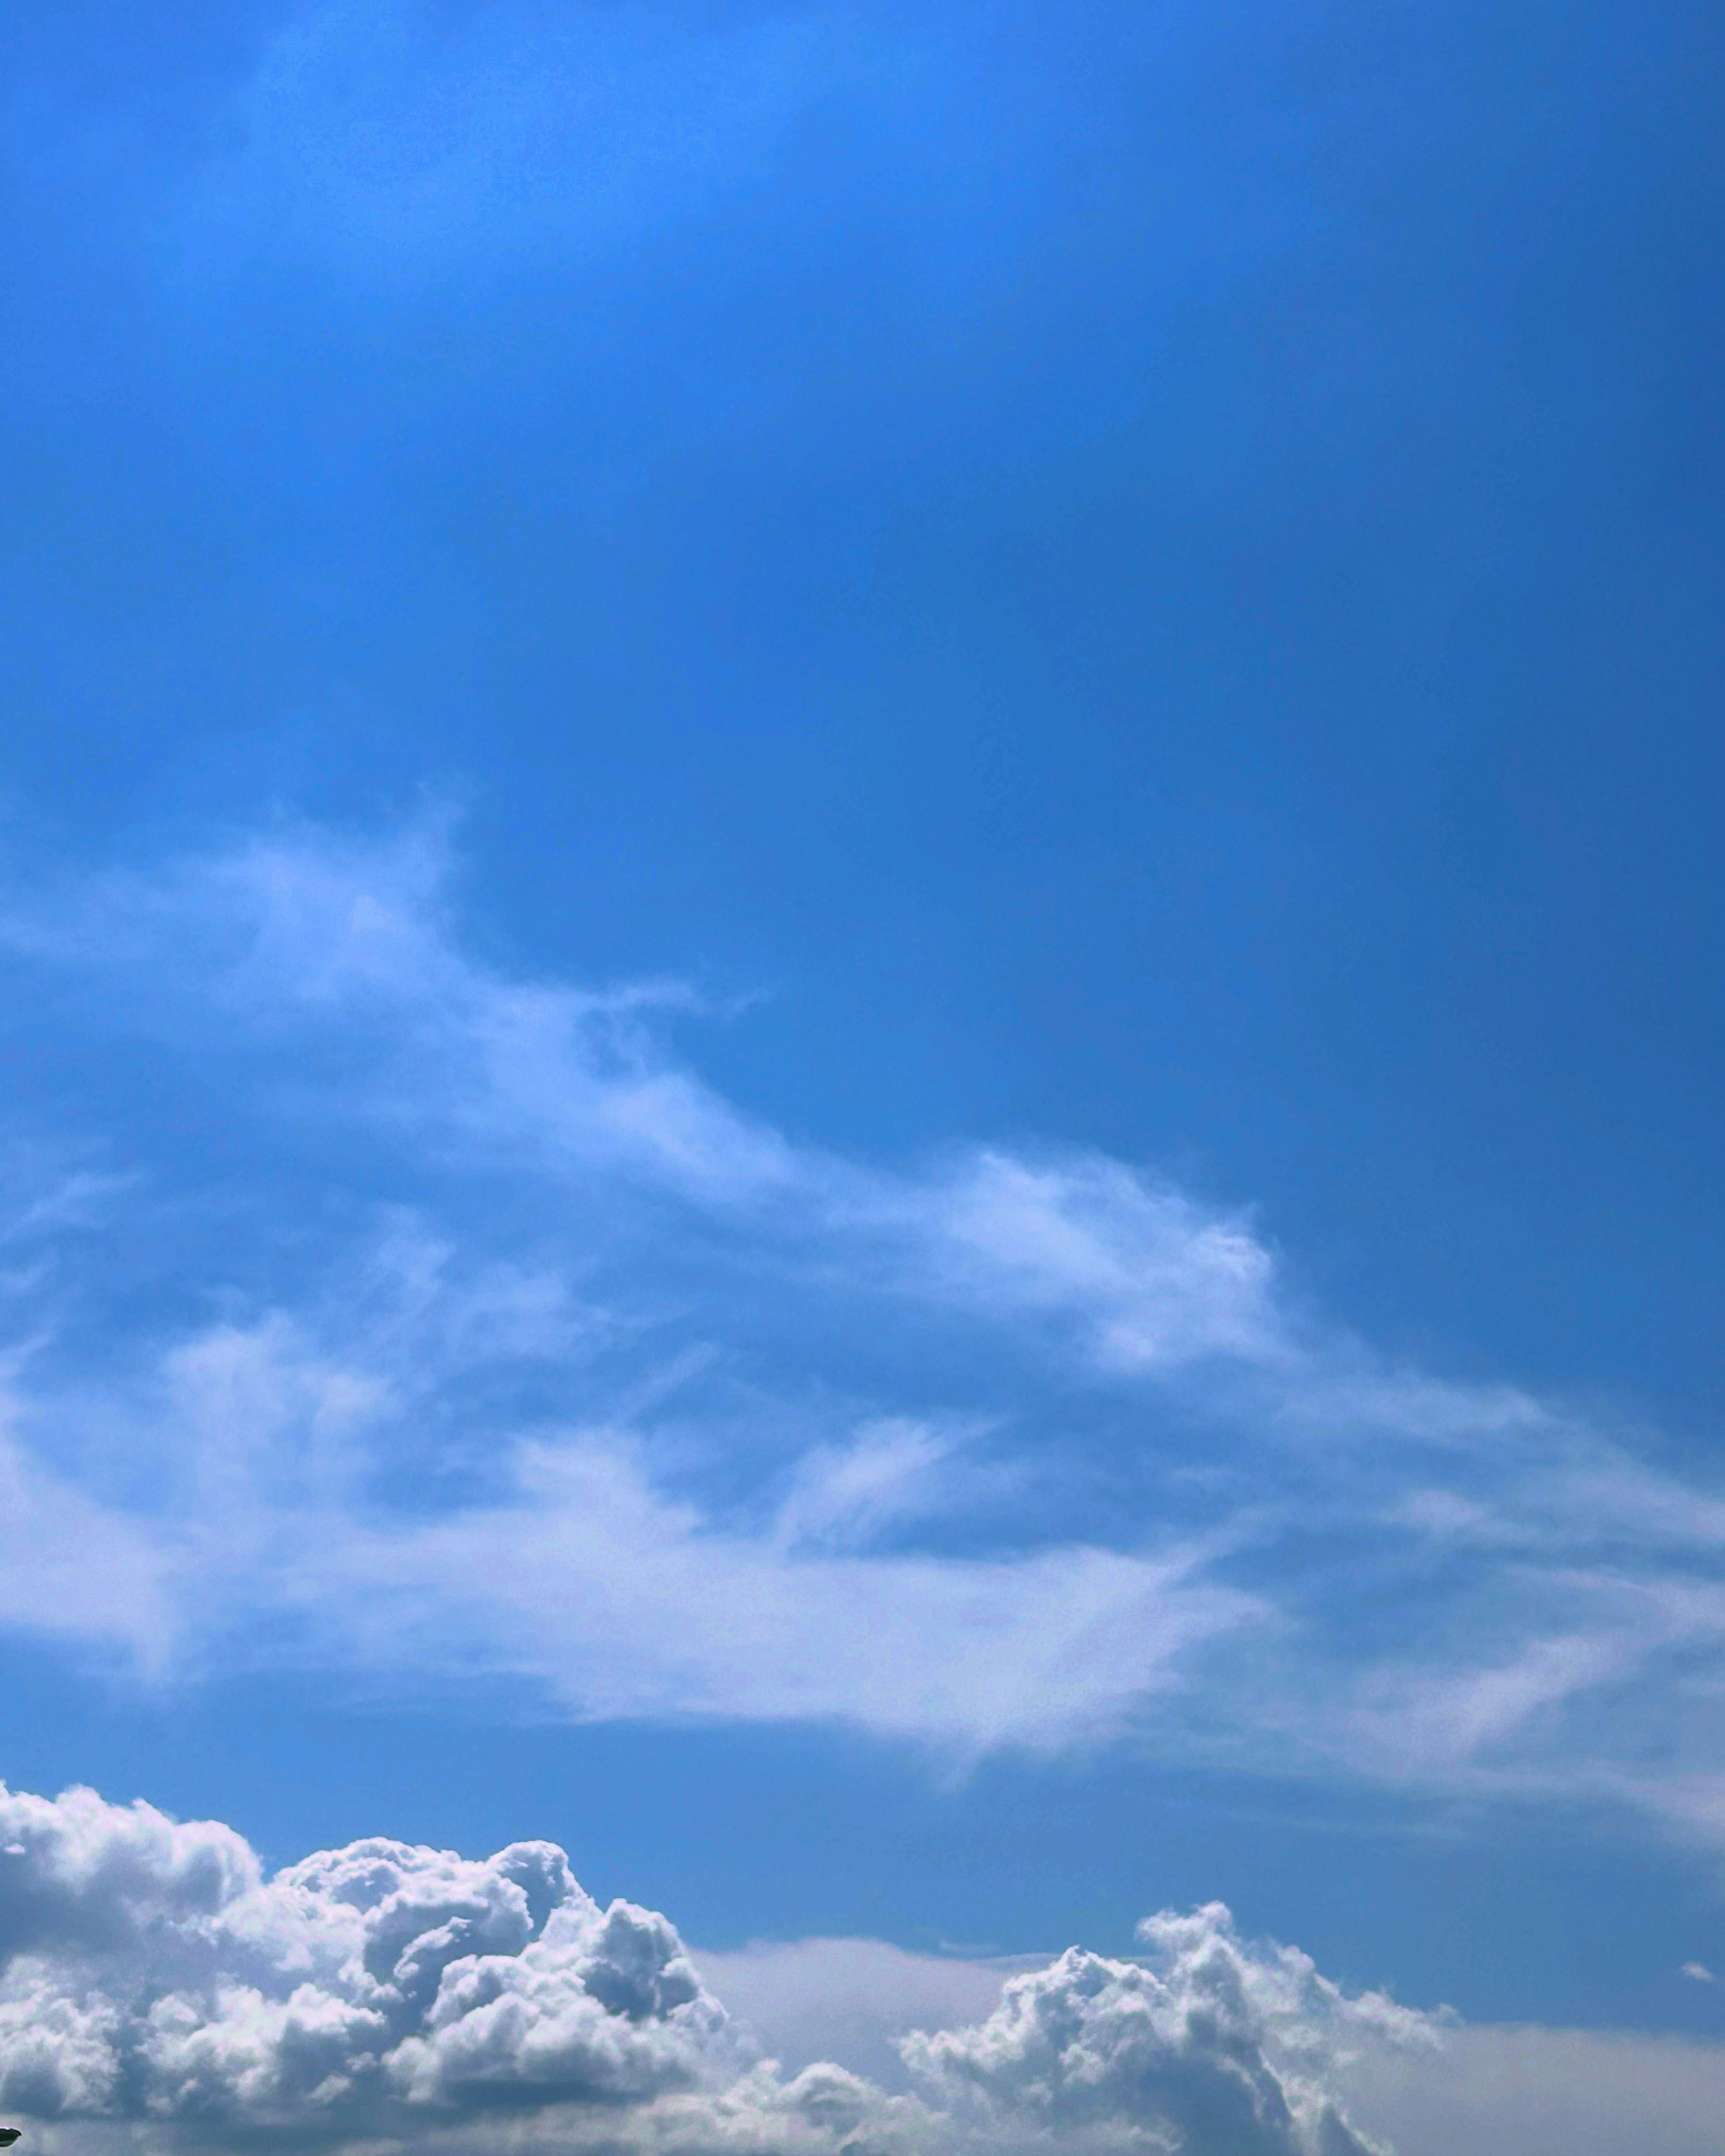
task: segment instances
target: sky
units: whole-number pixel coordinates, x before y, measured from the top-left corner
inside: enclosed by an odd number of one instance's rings
[[[1720,870],[1725,158],[1716,12],[1694,4],[891,0],[14,0],[0,24],[0,290],[7,365],[0,547],[0,2110],[50,2156],[264,2148],[921,2156],[1060,2147],[1187,2156],[1702,2156],[1725,2096],[1725,879]]]

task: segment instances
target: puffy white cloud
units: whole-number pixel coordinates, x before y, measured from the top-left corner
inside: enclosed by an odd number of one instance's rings
[[[1263,2048],[1286,2074],[1327,2083],[1356,2138],[1394,2148],[1395,2156],[1715,2156],[1725,2103],[1725,2044],[1692,2038],[1596,2030],[1467,2025],[1450,2017],[1411,2020],[1372,2001],[1335,1999],[1303,1958],[1272,1947],[1245,1949],[1245,1987],[1262,1999]],[[909,2027],[960,2032],[960,2049],[972,2049],[972,2025],[988,2020],[1011,1977],[1029,1973],[1030,1964],[916,1954],[867,1939],[819,1939],[699,1955],[703,1969],[734,2010],[747,2015],[768,2049],[798,2068],[824,2058],[891,2087],[896,2046]],[[1026,2130],[988,2107],[971,2128],[983,2148],[1004,2148]],[[1119,2124],[1085,2129],[1086,2139],[1132,2143],[1135,2130]],[[1080,2129],[1069,2126],[1055,2137],[1055,2145],[1080,2146]],[[961,2129],[949,2113],[945,2133],[955,2138]],[[1136,2147],[1154,2146],[1140,2128]]]
[[[663,1917],[621,1901],[603,1910],[574,1882],[562,1851],[544,1843],[517,1843],[482,1862],[379,1839],[316,1855],[265,1880],[244,1840],[217,1822],[179,1825],[146,1805],[111,1807],[85,1789],[55,1799],[0,1795],[0,2104],[39,2115],[173,2120],[227,2135],[275,2128],[331,2138],[485,2107],[576,2102],[639,2103],[666,2091],[735,2078],[740,2056],[726,2016]]]
[[[1351,2000],[1320,1977],[1307,1958],[1292,1949],[1250,1950],[1239,1938],[1225,1907],[1214,1903],[1187,1917],[1158,1916],[1140,1928],[1156,1959],[1150,1968],[1072,1948],[1047,1969],[1010,1978],[999,2008],[977,2027],[906,2038],[903,2051],[913,2073],[942,2093],[982,2107],[990,2121],[1010,2129],[1029,2121],[1054,2134],[1111,2128],[1132,2129],[1172,2149],[1229,2150],[1231,2156],[1365,2156],[1368,2146],[1346,2123],[1328,2086],[1338,2057],[1361,2045],[1425,2038],[1429,2025],[1377,1994]]]
[[[181,1825],[146,1804],[113,1807],[87,1789],[74,1789],[54,1801],[0,1787],[0,1954],[8,1958],[41,1948],[106,1953],[141,1951],[164,1922],[191,1933],[256,1892],[260,1883],[256,1858],[243,1838],[219,1823]]]
[[[1219,1905],[1144,1927],[1149,1965],[1071,1951],[1044,1969],[1016,1976],[980,2022],[899,2040],[911,2087],[891,2090],[834,2059],[811,2058],[789,2074],[757,2057],[664,1917],[620,1900],[602,1910],[572,1877],[562,1851],[543,1842],[516,1843],[482,1862],[380,1838],[314,1855],[266,1878],[244,1840],[219,1823],[177,1824],[143,1804],[121,1808],[75,1789],[53,1801],[1,1791],[0,2107],[75,2133],[129,2125],[156,2148],[279,2141],[338,2147],[387,2138],[445,2145],[465,2123],[546,2145],[911,2156],[971,2148],[1130,2147],[1172,2156],[1363,2156],[1335,2094],[1336,2076],[1364,2049],[1430,2041],[1430,2025],[1382,1999],[1347,1999],[1293,1950],[1246,1945]],[[913,1958],[867,1947],[875,1993],[901,1991],[897,2009],[988,2003],[999,1977],[904,1986]]]
[[[1243,1940],[1219,1906],[1146,1921],[1142,1961],[1074,1951],[1034,1968],[915,1956],[870,1940],[815,1941],[691,1958],[665,1917],[623,1902],[598,1909],[551,1845],[518,1843],[482,1862],[380,1839],[316,1854],[267,1878],[244,1840],[218,1822],[182,1823],[74,1789],[54,1800],[0,1789],[0,2107],[44,2156],[193,2155],[212,2146],[444,2152],[610,2150],[654,2156],[1053,2156],[1053,2151],[1164,2156],[1703,2156],[1725,2097],[1725,2049],[1693,2041],[1435,2022],[1375,1994],[1345,1995],[1296,1949]],[[757,2056],[756,2034],[786,2065]]]

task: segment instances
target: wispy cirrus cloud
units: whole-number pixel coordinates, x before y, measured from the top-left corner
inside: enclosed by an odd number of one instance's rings
[[[702,1019],[700,999],[675,983],[593,989],[518,974],[476,954],[461,924],[449,832],[434,821],[378,840],[294,826],[152,869],[13,892],[3,936],[38,1027],[99,1074],[66,1110],[81,1119],[77,1206],[20,1189],[13,1240],[54,1259],[18,1271],[10,1451],[18,1539],[80,1554],[8,1575],[10,1619],[120,1645],[158,1671],[285,1654],[335,1671],[524,1683],[569,1715],[838,1721],[963,1759],[999,1745],[1058,1749],[1131,1737],[1173,1756],[1527,1798],[1553,1791],[1650,1806],[1688,1830],[1725,1830],[1725,1741],[1708,1675],[1725,1653],[1725,1503],[1558,1403],[1394,1365],[1300,1300],[1255,1219],[1101,1156],[976,1146],[912,1165],[868,1162],[786,1137],[701,1081],[672,1036]],[[220,1128],[219,1147],[174,1142],[184,1125]]]

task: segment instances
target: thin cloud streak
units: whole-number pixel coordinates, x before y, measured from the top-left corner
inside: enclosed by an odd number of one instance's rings
[[[1297,1300],[1255,1222],[1102,1156],[974,1147],[919,1168],[882,1167],[792,1140],[723,1098],[679,1057],[668,1029],[702,1007],[675,983],[596,991],[511,977],[464,943],[447,828],[432,820],[379,842],[299,827],[245,839],[223,853],[13,896],[0,937],[64,1043],[147,1047],[158,1084],[195,1081],[244,1140],[248,1175],[221,1184],[111,1096],[102,1176],[21,1192],[13,1215],[18,1339],[8,1445],[21,1550],[38,1522],[91,1559],[8,1576],[8,1620],[127,1646],[143,1667],[183,1673],[269,1650],[348,1671],[525,1681],[572,1716],[840,1721],[960,1761],[1004,1745],[1050,1751],[1130,1738],[1173,1757],[1530,1799],[1559,1791],[1639,1804],[1689,1832],[1725,1835],[1725,1729],[1694,1685],[1725,1653],[1724,1503],[1552,1401],[1395,1367]],[[108,1284],[83,1226],[93,1207],[150,1229],[182,1293],[96,1353],[92,1325]],[[325,1203],[346,1177],[376,1197]]]

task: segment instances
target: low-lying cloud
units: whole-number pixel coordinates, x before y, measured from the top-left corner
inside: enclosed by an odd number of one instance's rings
[[[1009,1982],[995,2010],[969,2026],[908,2035],[899,2046],[910,2088],[892,2092],[832,2061],[783,2074],[712,1994],[665,1917],[621,1900],[602,1910],[572,1877],[562,1851],[544,1842],[519,1842],[481,1861],[377,1838],[317,1853],[268,1877],[243,1838],[219,1823],[176,1824],[143,1804],[117,1807],[83,1789],[49,1800],[0,1790],[0,2107],[55,2126],[48,2145],[73,2150],[122,2124],[148,2149],[287,2144],[318,2148],[458,2136],[471,2127],[567,2147],[913,2151],[1131,2146],[1175,2156],[1367,2156],[1332,2084],[1360,2049],[1430,2046],[1435,2025],[1378,1996],[1347,1998],[1294,1951],[1242,1943],[1220,1905],[1147,1923],[1145,1964],[1074,1951]]]
[[[539,1841],[515,1844],[483,1862],[378,1839],[316,1854],[265,1879],[249,1846],[221,1824],[176,1825],[143,1804],[121,1809],[77,1789],[56,1799],[0,1794],[0,2104],[42,2118],[172,2121],[204,2138],[275,2132],[330,2141],[423,2115],[562,2103],[634,2104],[737,2075],[737,2053],[725,2017],[663,1917],[620,1901],[603,1910],[573,1881],[562,1850]]]

